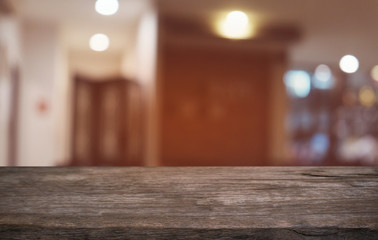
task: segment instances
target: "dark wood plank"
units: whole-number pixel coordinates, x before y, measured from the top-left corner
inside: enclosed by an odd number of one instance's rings
[[[0,239],[191,239],[378,239],[378,168],[364,167],[259,167],[137,168],[0,168]]]

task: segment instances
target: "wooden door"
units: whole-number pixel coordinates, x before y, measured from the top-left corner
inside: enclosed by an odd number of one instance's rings
[[[142,165],[142,110],[140,90],[139,86],[133,82],[122,79],[106,79],[103,81],[95,81],[81,77],[77,77],[75,81],[74,112],[73,151],[73,165],[110,165],[114,166],[135,165]]]
[[[269,108],[270,104],[272,63],[273,57],[268,52],[250,51],[249,52],[232,49],[194,47],[183,47],[179,44],[165,46],[161,88],[162,100],[161,129],[161,165],[192,165],[196,166],[211,165],[265,165],[268,155]]]

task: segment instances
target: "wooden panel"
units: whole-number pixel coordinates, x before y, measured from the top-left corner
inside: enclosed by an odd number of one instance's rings
[[[205,48],[196,46],[166,45],[163,49],[163,65],[161,91],[162,96],[161,133],[161,165],[255,165],[266,164],[268,149],[269,113],[272,69],[272,63],[275,56],[271,53],[260,51],[244,51],[232,49]]]
[[[224,167],[188,168],[0,168],[0,239],[177,239],[365,239],[378,239],[378,168],[361,167],[357,168],[281,167],[238,167],[234,168]]]
[[[74,115],[73,152],[73,165],[82,165],[86,166],[97,165],[102,165],[121,166],[126,165],[139,166],[143,164],[142,155],[142,112],[141,97],[139,85],[123,79],[107,79],[104,81],[96,81],[85,79],[79,77],[76,81],[76,85],[74,101],[75,109]]]

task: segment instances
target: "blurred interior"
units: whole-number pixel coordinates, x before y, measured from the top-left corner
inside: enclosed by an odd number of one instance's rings
[[[378,0],[244,0],[25,0],[0,0],[0,166],[243,166],[296,165],[378,165]]]

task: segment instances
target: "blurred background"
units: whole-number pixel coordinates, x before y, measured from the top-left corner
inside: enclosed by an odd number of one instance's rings
[[[296,165],[378,165],[378,0],[372,0],[232,0],[0,0],[0,166],[217,166]]]

